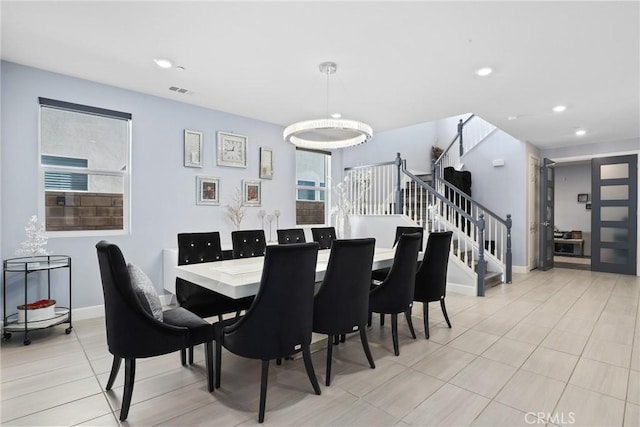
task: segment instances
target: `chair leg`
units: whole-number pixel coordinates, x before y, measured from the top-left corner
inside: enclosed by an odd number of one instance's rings
[[[367,340],[366,332],[364,328],[360,327],[360,336],[363,348],[366,356],[371,368],[375,370],[375,364],[372,357],[368,343],[368,338]]]
[[[412,323],[411,314],[411,307],[409,310],[405,311],[405,317],[407,321],[409,329],[413,339],[416,339],[416,336],[414,328]]]
[[[343,343],[346,341],[346,334],[341,334],[340,337],[340,342]]]
[[[282,358],[277,358],[276,361],[276,363],[279,367],[282,363]]]
[[[122,404],[121,408],[120,421],[124,421],[127,419],[131,401],[133,390],[135,375],[135,359],[125,359],[125,378],[123,398]]]
[[[382,313],[380,313],[380,326],[384,326],[385,320],[385,315]]]
[[[106,390],[111,390],[112,387],[114,383],[118,373],[121,365],[122,358],[119,357],[114,355],[111,372],[106,386]]]
[[[338,336],[331,336],[331,334],[328,338],[327,343],[327,350],[326,373],[326,380],[325,382],[326,386],[330,386],[331,369],[332,361],[332,351],[334,343],[334,339]]]
[[[372,313],[370,310],[368,314],[368,319],[367,326],[370,327],[372,326]]]
[[[316,395],[320,395],[321,391],[315,374],[312,362],[309,345],[302,349],[304,363],[306,371],[311,382]]]
[[[340,342],[340,336],[338,335],[332,335],[331,338],[333,342],[334,345],[338,345]]]
[[[221,384],[221,360],[222,348],[222,344],[219,338],[215,343],[215,388],[220,388]]]
[[[188,350],[189,365],[190,364],[191,366],[194,362],[193,363],[194,357],[194,347],[192,346],[190,346]]]
[[[263,423],[265,414],[266,398],[268,378],[269,362],[268,360],[263,360],[262,363],[261,386],[260,396],[259,411],[259,423]]]
[[[185,350],[184,348],[180,350],[181,365],[184,366],[188,365],[187,364],[186,349]]]
[[[451,328],[451,324],[449,320],[445,306],[444,298],[443,297],[440,301],[442,311],[449,328]]]
[[[210,341],[205,343],[205,354],[207,375],[207,379],[208,391],[212,393],[215,389],[214,384],[214,377],[213,348],[213,343]]]
[[[397,314],[393,314],[391,315],[392,327],[392,336],[394,351],[394,353],[397,357],[399,354],[398,333],[397,328]]]
[[[423,302],[423,320],[425,332],[425,338],[428,339],[430,338],[429,330],[428,311],[428,302]]]

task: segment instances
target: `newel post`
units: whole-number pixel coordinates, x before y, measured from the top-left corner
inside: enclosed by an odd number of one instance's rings
[[[401,202],[402,204],[401,197],[401,171],[402,161],[400,153],[397,153],[397,158],[396,156],[395,162],[397,169],[396,191],[395,198],[395,214],[402,214]]]
[[[458,125],[457,124],[458,129],[459,145],[459,153],[460,157],[462,157],[464,153],[463,140],[463,131],[464,123],[462,119],[460,119]]]

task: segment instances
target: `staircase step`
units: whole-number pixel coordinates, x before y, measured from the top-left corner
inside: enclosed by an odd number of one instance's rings
[[[493,287],[502,283],[502,274],[499,272],[486,272],[484,282],[484,288],[486,289],[492,287]]]

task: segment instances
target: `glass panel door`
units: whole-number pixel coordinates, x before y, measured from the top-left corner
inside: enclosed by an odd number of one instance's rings
[[[541,206],[540,217],[539,243],[540,249],[539,266],[541,270],[548,270],[554,267],[554,187],[554,162],[545,158],[540,169],[540,208]]]
[[[597,271],[636,275],[637,234],[637,155],[592,159],[592,192],[593,196],[592,207],[592,270]]]

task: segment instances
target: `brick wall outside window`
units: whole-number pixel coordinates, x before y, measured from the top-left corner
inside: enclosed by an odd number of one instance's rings
[[[45,204],[46,212],[46,231],[97,230],[123,230],[123,195],[115,193],[60,192],[47,191]]]

